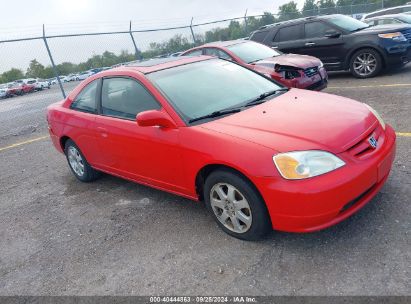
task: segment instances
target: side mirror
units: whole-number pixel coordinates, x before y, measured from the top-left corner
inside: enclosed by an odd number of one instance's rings
[[[337,38],[341,36],[341,33],[334,30],[330,30],[326,31],[326,32],[324,36],[327,38]]]
[[[136,119],[138,125],[142,127],[159,126],[157,127],[168,128],[176,128],[176,124],[175,123],[168,114],[162,111],[158,110],[149,110],[137,114]]]

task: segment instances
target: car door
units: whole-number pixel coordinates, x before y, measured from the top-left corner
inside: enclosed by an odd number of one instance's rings
[[[303,38],[303,24],[294,24],[296,25],[291,25],[280,28],[274,35],[272,38],[271,47],[278,49],[285,53],[294,53],[299,54],[304,43]]]
[[[87,84],[74,99],[70,106],[71,114],[66,116],[65,127],[64,133],[69,135],[79,147],[87,160],[93,167],[96,163],[99,150],[95,143],[96,141],[95,126],[95,122],[97,111],[97,95],[100,79],[97,79]]]
[[[332,67],[337,68],[341,67],[345,57],[345,51],[343,47],[344,41],[342,33],[335,28],[321,21],[312,21],[304,24],[304,45],[301,49],[301,54],[310,55],[319,58],[324,64],[328,68]]]
[[[149,110],[158,110],[162,109],[161,105],[145,87],[142,83],[133,78],[123,77],[103,78],[100,102],[100,114],[96,119],[96,127],[99,147],[101,152],[100,163],[104,169],[126,177],[149,183],[153,185],[179,191],[182,187],[182,162],[179,143],[179,130],[155,127],[141,127],[136,122],[136,115],[141,112]]]

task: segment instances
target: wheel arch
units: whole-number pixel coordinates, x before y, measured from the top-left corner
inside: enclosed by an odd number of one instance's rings
[[[61,151],[65,151],[65,145],[68,139],[69,141],[69,139],[72,140],[69,136],[63,135],[65,136],[60,137],[60,141],[59,139],[61,149],[63,150]]]
[[[205,182],[208,176],[213,172],[218,171],[216,170],[228,171],[238,175],[245,179],[256,191],[263,201],[264,201],[263,197],[258,189],[252,181],[245,173],[234,167],[226,164],[214,163],[216,164],[208,164],[203,166],[197,173],[195,180],[195,187],[196,193],[200,201],[204,201],[203,191]]]

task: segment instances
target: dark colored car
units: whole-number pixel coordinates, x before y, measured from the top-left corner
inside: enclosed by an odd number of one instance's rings
[[[386,15],[375,17],[365,19],[364,22],[372,26],[378,25],[397,24],[402,24],[411,25],[411,15],[405,14],[393,14],[389,15]]]
[[[291,52],[318,57],[324,64],[327,70],[350,70],[355,77],[362,78],[367,78],[375,76],[384,68],[399,67],[409,62],[411,58],[411,26],[405,25],[398,25],[372,26],[345,15],[328,15],[326,16],[308,17],[274,24],[262,27],[251,35],[250,40],[258,41],[287,53]]]
[[[203,45],[184,52],[181,56],[192,55],[208,55],[235,62],[250,69],[254,70],[270,78],[280,82],[284,85],[290,88],[295,88],[315,90],[319,91],[327,87],[328,80],[328,76],[323,64],[318,58],[293,54],[284,54],[277,50],[275,50],[260,43],[246,40],[232,40],[234,41],[215,42]]]

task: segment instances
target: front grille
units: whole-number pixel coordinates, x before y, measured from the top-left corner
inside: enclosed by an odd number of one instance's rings
[[[304,70],[304,74],[308,77],[311,77],[317,74],[318,74],[318,67],[311,67],[309,68],[308,68]]]
[[[407,40],[411,42],[411,29],[407,29],[407,30],[402,31],[402,33],[405,37]]]
[[[361,140],[352,146],[348,149],[348,152],[355,157],[359,158],[371,153],[377,150],[379,146],[383,144],[383,142],[381,136],[383,131],[381,126],[379,124],[378,126],[361,138]],[[370,143],[369,140],[372,135],[377,142],[377,147],[373,148]]]

